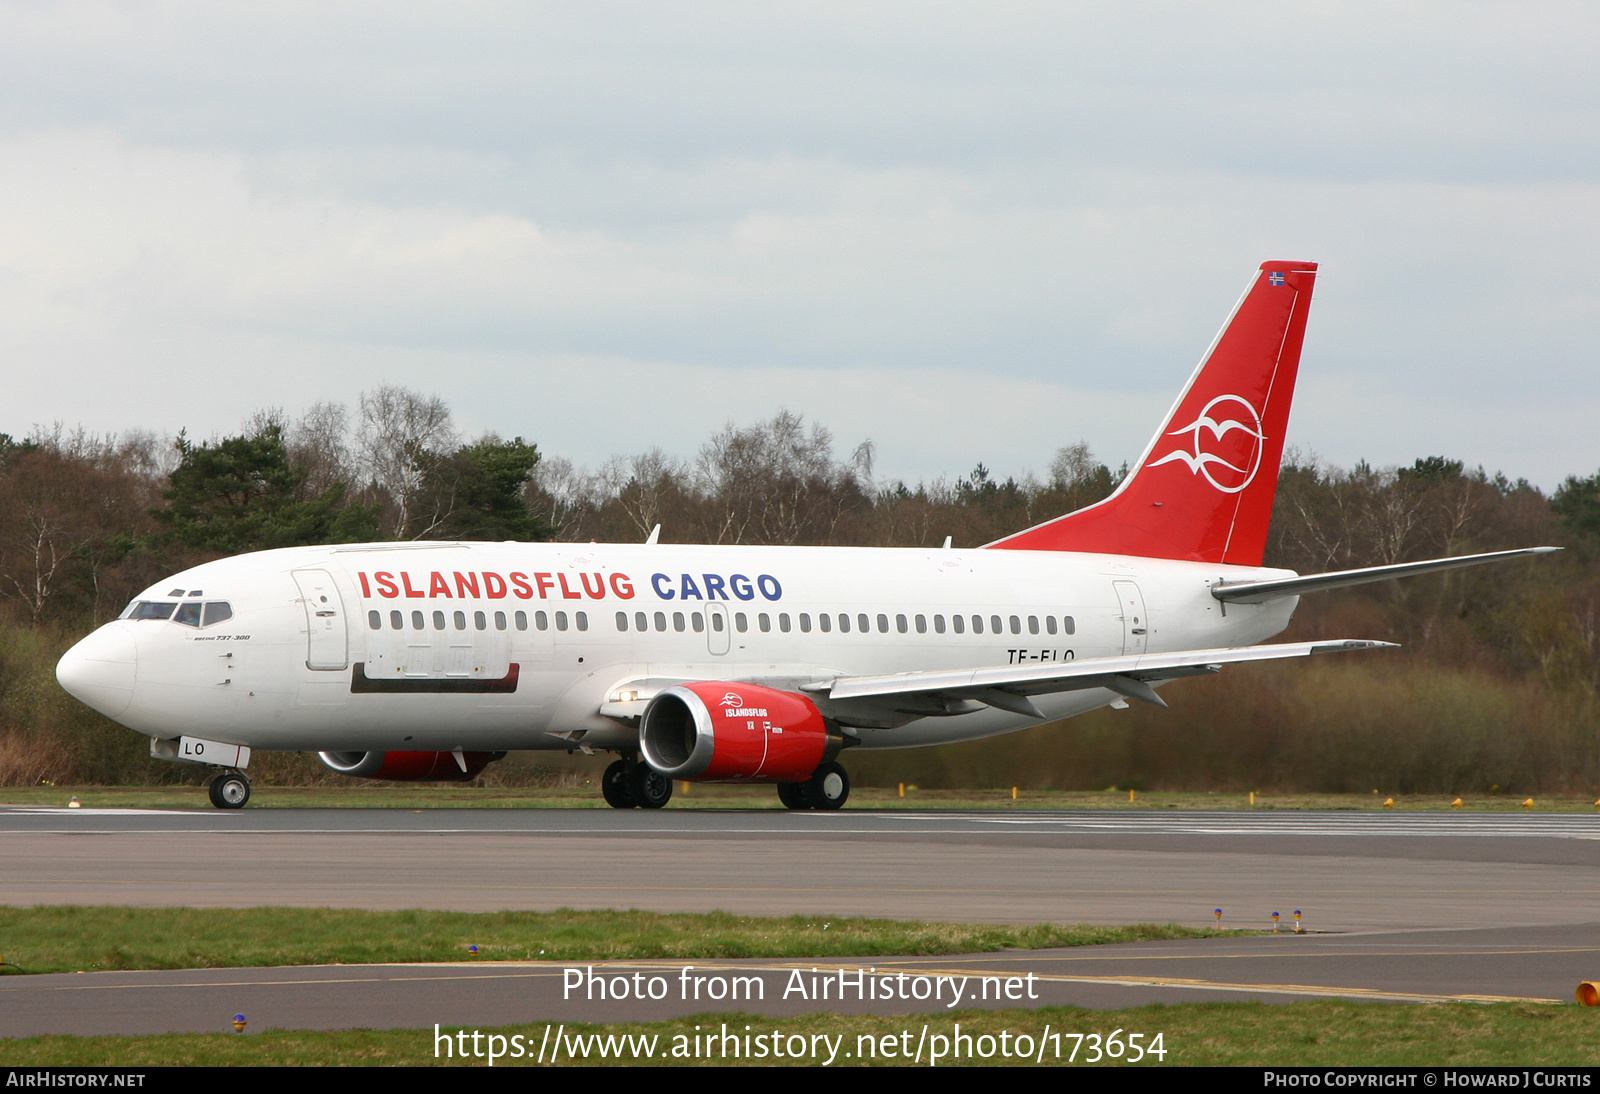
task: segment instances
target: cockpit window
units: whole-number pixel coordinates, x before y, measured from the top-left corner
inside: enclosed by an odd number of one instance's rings
[[[172,601],[139,601],[134,603],[125,618],[136,620],[166,620],[171,618],[177,603]]]
[[[196,601],[189,601],[181,604],[173,617],[173,621],[183,625],[199,628],[200,624],[202,609],[201,603]]]
[[[226,602],[206,602],[204,609],[203,627],[231,619],[232,615],[231,605]]]

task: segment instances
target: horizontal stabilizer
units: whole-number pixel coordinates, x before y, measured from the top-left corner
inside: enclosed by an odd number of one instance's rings
[[[1559,547],[1543,546],[1531,548],[1454,557],[1255,582],[1223,583],[1212,588],[1211,593],[1215,598],[1226,603],[1256,604],[1307,593],[1406,577],[1559,551]]]

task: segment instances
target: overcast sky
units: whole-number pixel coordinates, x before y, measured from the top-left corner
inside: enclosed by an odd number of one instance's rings
[[[389,381],[445,396],[466,429],[522,436],[583,465],[654,446],[689,457],[713,430],[789,408],[832,428],[842,452],[871,437],[882,475],[912,479],[964,474],[980,459],[1003,474],[1043,469],[1058,446],[1084,439],[1109,463],[1135,458],[1260,260],[1321,262],[1289,442],[1341,464],[1444,454],[1551,487],[1600,466],[1600,308],[1591,265],[1600,237],[1600,4],[1108,4],[972,3],[298,5],[3,3],[0,23],[0,430],[21,435],[38,423],[225,433],[263,405],[299,410]]]

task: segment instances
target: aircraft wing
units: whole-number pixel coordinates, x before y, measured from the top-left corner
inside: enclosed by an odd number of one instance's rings
[[[1065,691],[1106,688],[1130,698],[1165,706],[1151,685],[1168,679],[1219,672],[1220,665],[1357,650],[1393,647],[1394,643],[1363,640],[1327,640],[1310,642],[1135,655],[973,669],[924,671],[876,676],[849,676],[803,685],[801,689],[829,703],[890,708],[909,714],[955,714],[978,708],[967,704],[978,703],[1029,716],[1043,718],[1028,696]]]
[[[1445,558],[1254,582],[1222,583],[1212,588],[1212,596],[1225,603],[1263,603],[1271,600],[1313,592],[1381,581],[1559,551],[1559,547],[1543,546],[1531,548]]]

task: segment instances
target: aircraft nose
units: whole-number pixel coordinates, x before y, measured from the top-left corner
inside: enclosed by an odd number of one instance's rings
[[[116,622],[99,628],[69,649],[58,662],[56,673],[58,681],[68,693],[106,716],[114,718],[127,709],[131,702],[136,676],[137,654],[135,641],[126,624]]]

